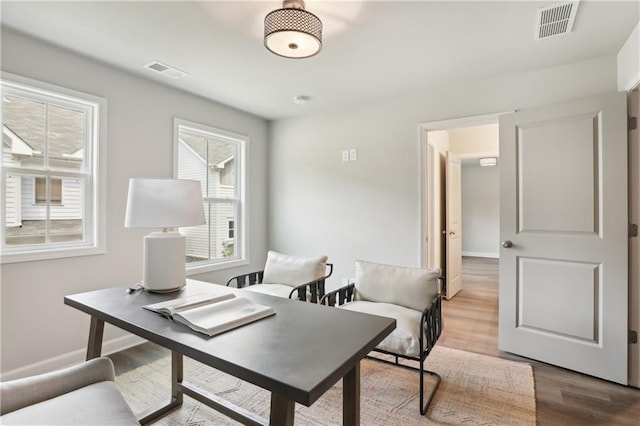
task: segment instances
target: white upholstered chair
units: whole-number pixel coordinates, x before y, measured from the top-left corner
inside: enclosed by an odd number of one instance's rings
[[[374,359],[407,368],[417,369],[420,373],[420,412],[424,415],[428,409],[439,386],[441,379],[437,373],[425,370],[424,363],[439,337],[443,326],[441,312],[441,294],[439,289],[440,269],[411,268],[360,261],[355,261],[355,282],[325,295],[321,303],[327,305],[364,313],[392,318],[396,319],[396,329],[383,340],[374,350],[395,357],[395,362],[373,357]],[[424,372],[437,378],[425,404],[424,379]],[[399,363],[399,357],[419,362],[418,368]]]
[[[264,270],[240,275],[230,278],[226,285],[271,295],[314,303],[318,303],[325,293],[325,281],[332,273],[333,265],[327,262],[327,256],[305,257],[291,256],[269,250]]]
[[[67,425],[71,424],[82,425],[139,425],[135,416],[114,383],[114,369],[110,358],[97,358],[72,367],[31,377],[0,383],[0,425]]]

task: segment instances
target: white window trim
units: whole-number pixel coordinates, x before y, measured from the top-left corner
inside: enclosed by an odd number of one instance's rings
[[[22,247],[18,250],[7,250],[6,245],[0,254],[0,264],[101,254],[106,253],[106,167],[107,123],[107,99],[67,88],[2,71],[0,85],[12,88],[25,89],[60,99],[87,104],[93,106],[93,117],[85,119],[91,123],[97,123],[97,128],[92,130],[92,139],[89,144],[87,155],[91,160],[92,172],[86,182],[90,196],[84,200],[85,222],[90,221],[86,231],[88,236],[87,241],[78,243],[58,243],[54,246],[48,246],[44,244],[31,247]],[[4,209],[0,209],[0,239],[3,247],[5,237],[4,232],[6,225]],[[4,201],[6,188],[4,179],[5,173],[0,173],[0,195]],[[52,174],[64,176],[64,172]]]
[[[236,186],[240,191],[240,198],[236,205],[237,210],[235,228],[235,235],[240,247],[235,248],[238,258],[230,260],[219,260],[204,262],[198,262],[198,264],[185,264],[187,276],[194,275],[246,265],[250,264],[249,255],[250,227],[247,212],[249,211],[248,194],[249,187],[248,182],[249,140],[247,136],[224,130],[215,127],[197,123],[174,117],[173,176],[178,177],[178,161],[179,131],[180,127],[186,127],[198,131],[215,134],[218,138],[241,142],[238,154],[239,160],[236,165]]]

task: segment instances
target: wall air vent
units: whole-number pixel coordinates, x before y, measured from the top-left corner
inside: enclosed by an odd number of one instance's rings
[[[564,2],[538,9],[537,14],[535,34],[535,40],[539,40],[570,33],[573,27],[579,3],[580,0]]]
[[[165,76],[169,77],[173,79],[179,79],[189,74],[172,67],[162,63],[158,61],[154,61],[143,66],[144,67],[159,73]]]

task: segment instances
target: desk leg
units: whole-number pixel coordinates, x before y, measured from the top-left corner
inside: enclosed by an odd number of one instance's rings
[[[295,402],[272,392],[271,397],[271,404],[269,425],[274,426],[293,426],[294,424]]]
[[[360,425],[360,361],[358,364],[343,377],[343,425]]]
[[[183,402],[183,393],[181,387],[183,380],[183,354],[173,351],[172,352],[172,401],[174,404],[181,405]]]
[[[146,425],[154,422],[181,406],[183,402],[183,390],[182,386],[183,378],[183,354],[173,351],[172,350],[171,363],[171,398],[169,402],[159,408],[150,410],[142,414],[138,419],[139,423],[142,425]]]
[[[89,337],[87,349],[86,360],[88,360],[102,356],[101,355],[102,343],[103,339],[104,321],[92,315],[91,319]]]

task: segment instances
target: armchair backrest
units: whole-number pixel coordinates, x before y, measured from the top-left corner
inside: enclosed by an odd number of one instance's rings
[[[358,260],[355,263],[355,286],[354,299],[375,302],[381,302],[394,304],[421,311],[438,295],[438,281],[441,271],[437,269],[413,268],[381,264]]]
[[[294,287],[319,279],[325,276],[328,256],[304,257],[290,256],[273,251],[269,251],[266,261],[262,283],[284,284]]]

